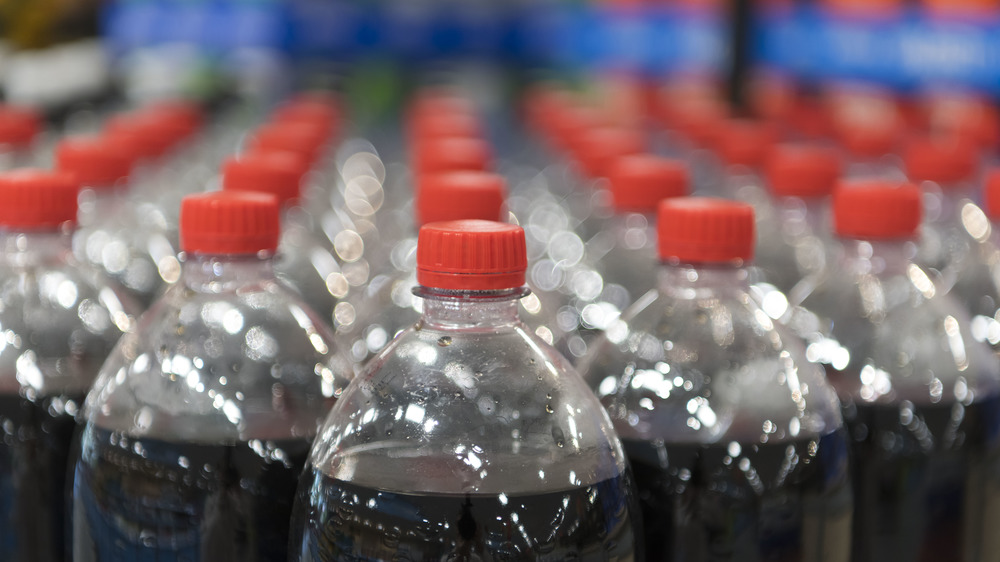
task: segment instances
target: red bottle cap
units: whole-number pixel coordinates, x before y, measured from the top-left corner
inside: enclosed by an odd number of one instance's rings
[[[483,134],[483,127],[477,115],[471,113],[457,112],[445,113],[430,113],[414,115],[410,118],[409,127],[411,142],[418,142],[424,140],[451,137],[460,137],[481,138]]]
[[[425,224],[419,231],[417,254],[417,280],[421,286],[449,290],[465,290],[480,291],[518,288],[524,285],[527,260],[524,230],[519,226],[505,223],[477,220],[461,220]]]
[[[469,219],[497,221],[504,219],[501,215],[506,195],[505,180],[499,175],[487,172],[461,171],[424,176],[420,178],[416,195],[416,211],[418,224]]]
[[[573,151],[577,146],[582,135],[589,130],[608,126],[610,120],[606,114],[594,108],[575,104],[560,108],[552,116],[551,143],[561,149],[567,151]]]
[[[715,149],[721,159],[728,165],[738,165],[757,168],[762,165],[769,151],[776,141],[777,137],[774,128],[762,123],[746,120],[735,119],[727,122],[718,132],[715,142]]]
[[[776,146],[767,157],[765,164],[765,176],[772,193],[780,197],[792,197],[813,198],[824,197],[832,193],[835,184],[841,174],[841,159],[835,150],[811,146],[785,144]]]
[[[317,158],[326,139],[326,135],[321,126],[299,122],[281,123],[272,122],[258,127],[254,132],[249,144],[252,150],[269,151],[284,151],[293,152],[300,155],[311,165]]]
[[[155,158],[161,156],[172,148],[177,139],[176,132],[164,127],[161,119],[150,119],[140,114],[122,114],[111,117],[106,123],[104,130],[106,136],[131,150],[133,158]]]
[[[301,94],[276,108],[271,117],[271,121],[275,123],[305,124],[315,127],[325,143],[336,136],[341,119],[339,103],[332,95],[328,96],[320,93]]]
[[[6,144],[21,147],[31,144],[42,129],[42,116],[34,110],[25,107],[5,106],[0,106],[0,144]]]
[[[636,154],[622,157],[615,160],[610,167],[608,177],[614,207],[617,212],[655,213],[659,202],[664,199],[688,195],[690,186],[688,170],[683,164],[677,161],[648,154]]]
[[[738,260],[749,261],[753,256],[755,239],[754,209],[748,204],[722,199],[698,197],[680,197],[662,201],[659,205],[658,220],[658,238],[659,254],[662,260],[676,260],[682,263],[724,263]]]
[[[902,239],[914,237],[920,224],[922,211],[921,192],[915,185],[881,180],[863,180],[852,182],[841,182],[833,192],[834,231],[840,236],[848,238],[869,239]]]
[[[606,177],[610,170],[610,166],[620,157],[640,153],[645,150],[645,139],[639,131],[633,129],[616,127],[598,127],[582,132],[579,138],[573,142],[574,155],[582,168],[592,178]]]
[[[267,151],[253,151],[226,160],[223,166],[223,190],[263,192],[272,194],[277,198],[280,206],[300,198],[302,177],[309,171],[306,161],[298,154],[291,152]]]
[[[838,138],[843,147],[850,153],[856,156],[871,158],[876,158],[894,152],[900,133],[900,128],[892,124],[873,123],[869,124],[847,123],[842,122],[836,128]]]
[[[186,252],[204,254],[233,255],[244,255],[276,250],[280,233],[278,200],[271,194],[237,191],[223,191],[190,195],[182,199],[180,219],[180,233],[181,249]]]
[[[73,175],[67,173],[33,169],[22,169],[0,174],[0,227],[8,229],[57,230],[63,223],[76,221],[79,184]]]
[[[492,159],[490,147],[485,141],[475,138],[463,137],[450,137],[421,140],[414,145],[415,171],[417,175],[425,175],[456,171],[486,171],[490,169],[492,164]]]
[[[987,175],[984,188],[984,209],[991,221],[1000,221],[1000,168],[993,168]]]
[[[171,127],[175,128],[181,138],[197,133],[203,126],[205,117],[202,107],[194,101],[179,99],[157,101],[142,109],[144,113],[159,115],[171,123]]]
[[[961,183],[968,179],[976,172],[977,156],[975,148],[971,143],[953,135],[949,137],[936,137],[926,136],[914,138],[907,144],[904,154],[904,160],[908,178],[913,182],[932,181],[945,187]]]
[[[129,175],[134,156],[121,143],[105,137],[77,137],[64,139],[58,143],[55,152],[55,166],[58,170],[73,174],[81,185],[94,188],[111,187]]]

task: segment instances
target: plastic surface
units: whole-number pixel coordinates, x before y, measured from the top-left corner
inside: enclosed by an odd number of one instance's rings
[[[831,194],[841,171],[841,163],[839,155],[832,149],[802,145],[783,144],[775,146],[767,158],[764,167],[765,178],[772,194],[778,197],[799,197],[803,198],[824,197]]]
[[[22,147],[29,146],[43,129],[42,116],[34,110],[28,108],[11,106],[0,106],[0,144]]]
[[[714,148],[722,161],[729,166],[743,166],[751,168],[758,168],[764,163],[769,151],[777,139],[777,133],[774,128],[766,124],[747,120],[738,120],[734,119],[723,124],[714,140]]]
[[[719,263],[750,260],[753,255],[755,232],[753,209],[748,204],[718,199],[690,197],[665,200],[660,203],[658,213],[658,249],[661,259],[678,261],[682,263]]]
[[[473,137],[451,137],[435,138],[420,139],[413,148],[413,169],[415,174],[422,175],[466,170],[475,171],[488,171],[492,165],[492,152],[489,145],[483,140]]]
[[[500,290],[517,288],[524,285],[527,260],[523,228],[519,226],[496,222],[475,220],[463,220],[426,224],[420,228],[417,250],[417,280],[420,285],[449,290]]]
[[[133,162],[132,154],[122,145],[107,138],[93,137],[89,138],[68,138],[59,142],[55,151],[55,168],[61,171],[73,174],[79,183],[96,188],[111,186],[126,179],[130,173]]]
[[[914,240],[900,237],[905,230],[914,236],[916,220],[912,215],[894,239],[845,239],[839,259],[823,275],[795,287],[791,311],[784,321],[806,340],[809,358],[823,365],[842,402],[854,457],[855,517],[853,559],[867,561],[889,557],[900,560],[919,560],[926,556],[977,559],[991,548],[992,514],[998,498],[995,485],[985,476],[1000,454],[999,371],[990,349],[973,337],[965,308],[933,281],[933,275],[912,262],[918,251]],[[863,197],[864,191],[844,190],[858,195],[857,204],[909,209],[908,214],[919,216],[919,192],[914,188],[893,188],[877,195],[885,198]],[[937,505],[933,511],[915,507]]]
[[[68,462],[84,399],[100,368],[121,335],[133,328],[140,308],[100,271],[76,261],[71,254],[69,232],[59,228],[35,229],[0,225],[0,322],[8,338],[0,350],[0,413],[6,437],[0,443],[0,558],[7,560],[63,560],[69,514],[66,510]],[[68,200],[65,208],[76,207],[76,189],[62,194]],[[0,207],[7,208],[7,191],[0,187]]]
[[[9,229],[57,230],[62,223],[76,223],[77,207],[76,195],[80,186],[72,175],[44,170],[21,169],[16,171],[0,174],[0,226]]]
[[[308,172],[308,163],[298,154],[293,152],[277,151],[261,151],[244,154],[227,160],[222,167],[222,184],[224,190],[268,192],[278,199],[279,206],[299,200],[303,176]]]
[[[903,152],[907,177],[913,182],[932,181],[944,187],[957,185],[970,180],[975,173],[978,164],[975,146],[957,136],[940,138],[930,137],[918,137],[910,140]]]
[[[846,439],[836,397],[819,368],[809,362],[799,340],[769,318],[750,295],[749,271],[737,265],[662,265],[655,290],[643,296],[612,322],[579,365],[581,372],[607,408],[636,475],[643,512],[648,560],[708,559],[716,551],[740,559],[787,559],[848,560],[851,507]],[[741,531],[721,532],[738,520]]]
[[[182,276],[140,319],[138,329],[119,343],[87,398],[80,456],[75,460],[73,552],[78,561],[98,558],[218,560],[227,555],[276,561],[286,559],[288,521],[296,483],[318,425],[352,376],[349,361],[340,355],[321,319],[274,277],[270,260],[252,256],[192,256],[184,263]]]
[[[532,558],[541,550],[557,558],[632,558],[639,548],[632,524],[636,515],[633,492],[619,443],[601,406],[566,360],[526,329],[517,317],[519,290],[451,292],[422,287],[425,311],[418,325],[403,332],[349,386],[328,419],[311,453],[309,467],[300,489],[293,526],[293,560],[316,561],[338,556],[377,559],[399,556],[421,559],[495,557]]]
[[[506,187],[504,178],[496,174],[483,172],[464,171],[430,175],[419,178],[416,188],[416,216],[418,224],[463,219],[475,219],[496,221],[506,219],[501,215],[506,197]]]
[[[274,251],[277,247],[280,232],[278,200],[271,194],[237,191],[225,191],[188,196],[182,202],[180,219],[181,249],[186,252],[217,255],[243,255]]]
[[[617,158],[608,168],[608,183],[615,212],[636,212],[650,214],[655,214],[659,200],[687,195],[690,190],[690,181],[687,168],[680,162],[647,154],[643,155],[638,154]]]
[[[833,195],[834,230],[839,236],[851,238],[880,239],[902,239],[914,237],[921,221],[922,209],[920,189],[911,184],[900,184],[876,180],[866,181],[859,180],[838,186]]]

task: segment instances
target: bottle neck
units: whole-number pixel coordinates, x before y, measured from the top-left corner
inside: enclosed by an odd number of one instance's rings
[[[8,264],[22,266],[53,262],[65,259],[71,253],[72,230],[59,230],[55,231],[47,230],[32,231],[0,231],[0,247],[3,253],[3,258]]]
[[[842,250],[841,267],[847,273],[853,275],[867,275],[890,276],[905,274],[909,266],[916,255],[918,245],[912,240],[870,240],[842,239]]]
[[[676,298],[691,299],[710,298],[716,296],[721,292],[735,289],[741,291],[749,291],[749,273],[746,267],[740,265],[718,264],[679,264],[663,263],[660,267],[658,275],[658,288],[660,293]]]
[[[231,255],[199,254],[189,255],[183,264],[181,280],[185,287],[198,292],[207,293],[229,292],[246,285],[275,278],[273,267],[273,254],[263,253],[255,255]]]
[[[490,331],[499,328],[508,328],[519,324],[518,304],[520,299],[528,294],[527,288],[519,288],[495,291],[452,291],[419,286],[414,289],[414,294],[424,299],[421,325],[443,330],[479,330]]]

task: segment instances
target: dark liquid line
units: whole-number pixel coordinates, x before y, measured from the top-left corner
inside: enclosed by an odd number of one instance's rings
[[[82,458],[75,464],[73,557],[76,562],[100,561],[105,562],[230,562],[285,561],[287,557],[288,527],[295,490],[312,441],[305,439],[249,442],[232,445],[202,445],[130,438],[98,428],[84,430]]]
[[[1000,398],[993,397],[970,405],[942,404],[902,408],[898,405],[864,405],[848,402],[844,406],[845,420],[851,433],[856,501],[854,559],[863,562],[888,561],[977,560],[996,550],[993,537],[1000,528],[1000,425]]]
[[[505,560],[619,560],[640,559],[635,531],[637,508],[628,476],[619,476],[593,485],[563,491],[524,495],[499,496],[495,494],[409,494],[381,491],[329,478],[313,469],[303,477],[293,529],[301,529],[301,536],[293,536],[291,560],[306,562],[398,560],[448,560],[452,561]]]
[[[646,551],[649,560],[663,561],[710,560],[846,560],[850,542],[851,495],[848,475],[846,435],[837,431],[819,439],[743,445],[731,449],[728,443],[705,444],[657,445],[647,441],[627,440],[623,442],[636,478],[645,529]]]
[[[56,562],[63,560],[64,551],[67,466],[72,441],[77,425],[73,416],[66,413],[65,404],[70,400],[79,408],[83,403],[83,396],[39,398],[32,402],[21,396],[4,395],[0,397],[0,510],[0,560],[15,562],[27,561]]]

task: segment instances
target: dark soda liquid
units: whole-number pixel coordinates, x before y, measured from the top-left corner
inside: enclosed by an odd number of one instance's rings
[[[587,486],[560,491],[527,495],[467,494],[415,494],[383,491],[330,478],[314,469],[304,476],[300,488],[300,511],[312,506],[310,513],[298,513],[292,527],[302,531],[293,544],[291,560],[306,562],[405,560],[424,561],[578,560],[591,561],[642,559],[637,555],[636,506],[629,476],[620,476]]]
[[[82,456],[75,466],[73,506],[73,550],[75,562],[242,562],[285,561],[287,557],[288,527],[298,479],[304,467],[311,441],[307,439],[272,441],[253,440],[231,445],[206,445],[133,438],[89,425],[83,432]]]
[[[846,561],[849,554],[852,510],[846,434],[840,430],[820,438],[758,444],[749,443],[671,444],[634,440],[623,440],[638,487],[645,531],[647,558],[652,561],[797,561],[801,560]]]
[[[994,555],[1000,547],[1000,458],[1000,399],[994,397],[966,406],[955,403],[917,406],[845,403],[843,412],[851,434],[854,471],[855,504],[854,559],[862,562],[892,560],[899,561],[982,560]]]
[[[64,551],[67,468],[70,448],[77,425],[73,414],[83,405],[83,396],[64,396],[37,398],[33,401],[19,395],[1,395],[0,400],[0,429],[2,437],[0,444],[0,560],[15,562],[27,561],[56,562],[63,560]]]

